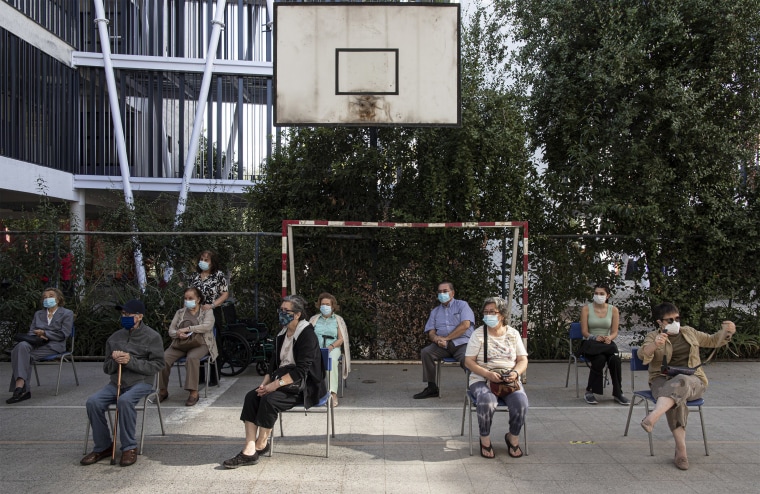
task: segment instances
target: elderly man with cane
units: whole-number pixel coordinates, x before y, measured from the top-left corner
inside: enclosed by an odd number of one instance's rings
[[[137,458],[137,442],[135,436],[137,415],[135,408],[138,402],[152,392],[156,375],[164,366],[164,355],[162,339],[158,333],[142,322],[145,312],[145,305],[139,300],[132,300],[115,309],[122,311],[121,324],[122,328],[107,339],[104,372],[110,376],[110,383],[87,399],[86,405],[87,413],[93,430],[94,450],[79,461],[83,465],[90,465],[106,458],[112,457],[115,464],[115,446],[116,438],[111,436],[106,416],[109,405],[117,404],[117,418],[114,429],[118,428],[122,454],[120,460],[120,466],[129,466],[135,463]]]

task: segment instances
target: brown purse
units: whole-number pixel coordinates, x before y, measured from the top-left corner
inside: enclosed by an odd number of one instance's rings
[[[183,339],[178,337],[174,338],[171,346],[175,349],[185,352],[201,346],[205,344],[202,333],[192,332],[189,338]],[[179,325],[178,329],[182,329],[191,326],[190,320],[183,320]]]
[[[494,395],[500,398],[504,398],[513,392],[520,390],[519,375],[514,369],[497,368],[491,370],[501,375],[501,381],[487,381],[489,388]],[[487,343],[488,337],[488,330],[487,326],[484,326],[484,363],[488,363],[488,347]],[[510,381],[507,380],[511,374],[515,374],[515,378]]]

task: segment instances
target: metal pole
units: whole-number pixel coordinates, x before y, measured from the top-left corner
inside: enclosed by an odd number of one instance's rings
[[[134,207],[134,200],[130,182],[129,163],[126,148],[125,139],[118,100],[113,65],[111,60],[110,41],[107,27],[108,21],[105,15],[103,0],[93,0],[94,4],[96,17],[94,21],[98,27],[107,85],[108,89],[109,105],[112,117],[118,157],[122,178],[125,201],[131,212]],[[138,281],[141,291],[145,288],[147,281],[142,255],[138,238],[133,236],[135,268]],[[132,227],[136,232],[136,226],[132,218]]]
[[[514,282],[516,271],[517,259],[518,251],[519,229],[514,227],[513,242],[512,261],[510,270],[509,291],[508,301],[507,303],[509,316],[511,321],[512,314],[511,311],[513,302],[514,294],[514,288],[515,282]]]
[[[190,181],[194,172],[200,137],[203,125],[203,118],[206,107],[215,58],[221,31],[224,24],[222,20],[226,5],[226,0],[217,0],[216,9],[212,22],[213,26],[208,47],[205,66],[198,98],[198,103],[195,114],[192,133],[186,158],[182,184],[175,219],[175,225],[177,225],[186,208],[186,204],[189,191]],[[210,141],[207,146],[213,146]]]

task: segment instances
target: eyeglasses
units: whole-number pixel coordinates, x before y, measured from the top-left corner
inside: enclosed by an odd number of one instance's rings
[[[483,311],[483,314],[486,315],[498,315],[499,313],[498,311],[492,310],[486,310],[488,311]]]
[[[293,314],[296,312],[288,309],[286,309],[280,308],[278,311],[279,314]]]
[[[678,315],[677,317],[671,318],[666,318],[660,319],[664,322],[671,324],[675,322],[680,322],[680,318]]]
[[[438,290],[437,293],[448,293],[451,291],[448,289],[444,289],[446,290]]]

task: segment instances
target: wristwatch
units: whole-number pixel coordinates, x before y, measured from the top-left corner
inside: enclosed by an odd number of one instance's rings
[[[286,385],[286,384],[283,379],[280,379],[278,382],[279,386],[282,387]]]

